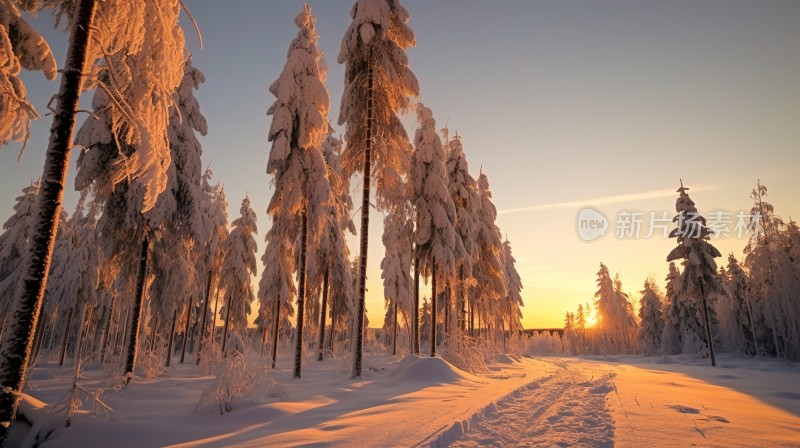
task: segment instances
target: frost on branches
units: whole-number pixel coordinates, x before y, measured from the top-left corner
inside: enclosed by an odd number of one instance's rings
[[[49,46],[43,37],[27,23],[20,13],[20,8],[29,10],[32,2],[22,2],[15,0],[0,0],[0,147],[11,140],[28,142],[30,121],[40,118],[33,105],[28,101],[26,88],[19,76],[22,69],[31,70],[40,70],[48,80],[55,80],[57,72],[57,66]]]
[[[411,104],[409,99],[419,97],[419,87],[417,79],[410,69],[406,49],[415,45],[414,33],[408,25],[409,13],[398,1],[376,0],[357,0],[350,13],[353,20],[342,39],[338,62],[345,65],[345,86],[340,108],[339,125],[347,124],[344,139],[347,143],[343,156],[343,169],[345,177],[350,177],[354,173],[363,171],[364,156],[367,128],[366,121],[368,99],[372,97],[372,138],[374,149],[371,156],[379,207],[383,205],[384,200],[393,203],[403,199],[393,197],[394,192],[402,192],[403,177],[408,173],[411,149],[405,129],[397,114],[407,111]],[[371,75],[373,88],[370,93],[368,79]]]

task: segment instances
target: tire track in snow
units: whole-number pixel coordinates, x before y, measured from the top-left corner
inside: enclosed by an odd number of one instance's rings
[[[610,372],[597,378],[590,377],[584,372],[576,371],[562,364],[556,364],[560,369],[556,374],[536,380],[516,390],[472,415],[470,419],[458,422],[432,442],[431,446],[475,447],[480,446],[535,446],[610,447],[614,445],[614,425],[609,408],[606,404],[607,395],[614,390],[611,380],[617,375]]]

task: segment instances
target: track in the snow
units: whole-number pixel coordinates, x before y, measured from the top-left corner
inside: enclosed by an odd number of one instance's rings
[[[522,387],[495,403],[489,405],[477,412],[469,419],[458,424],[438,437],[431,445],[438,446],[469,447],[501,446],[550,447],[556,446],[571,447],[610,447],[614,445],[614,423],[606,400],[609,393],[614,391],[612,380],[616,374],[609,372],[601,374],[574,370],[558,362],[559,369],[555,374],[536,380]]]

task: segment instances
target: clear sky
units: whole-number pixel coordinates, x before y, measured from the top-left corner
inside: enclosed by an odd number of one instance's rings
[[[565,312],[593,299],[595,274],[601,261],[621,275],[625,289],[636,299],[646,277],[652,273],[660,282],[666,274],[666,255],[676,243],[657,234],[647,239],[651,212],[672,214],[681,177],[701,211],[731,211],[730,237],[714,241],[722,253],[741,255],[746,240],[735,238],[736,213],[750,209],[749,193],[758,178],[767,185],[778,215],[800,218],[800,35],[800,1],[679,0],[662,1],[404,0],[418,45],[408,51],[411,67],[420,81],[423,102],[432,109],[439,124],[459,132],[474,176],[482,169],[489,177],[501,231],[510,240],[524,287],[523,323],[527,327],[561,326]],[[302,9],[302,1],[239,1],[185,0],[202,29],[205,47],[202,51],[188,19],[182,18],[195,64],[208,78],[196,96],[209,123],[209,135],[202,139],[204,162],[225,185],[232,221],[246,192],[259,215],[259,259],[269,223],[265,210],[272,191],[265,169],[268,150],[266,108],[274,101],[267,89],[283,67],[289,43],[297,33],[292,19]],[[32,138],[20,163],[16,162],[19,144],[0,149],[0,222],[5,222],[21,189],[41,173],[51,116],[35,123]],[[336,123],[343,84],[343,67],[336,62],[342,36],[350,21],[351,0],[310,1],[330,70],[331,118]],[[382,214],[373,211],[369,255],[367,305],[372,327],[383,322],[383,301],[379,265],[384,252],[380,238]],[[579,238],[577,216],[587,206],[604,214],[609,225],[606,236],[587,243]],[[59,85],[33,72],[24,76],[32,99],[41,114]],[[620,211],[642,211],[641,238],[615,239]],[[50,17],[43,15],[33,23],[49,40],[61,65],[67,36],[52,29]],[[65,203],[68,213],[74,207],[76,195],[70,192]],[[357,202],[361,179],[354,179],[352,187]],[[70,190],[77,156],[72,154]],[[84,109],[89,107],[90,94],[83,94]],[[408,118],[409,132],[413,135],[414,119]]]

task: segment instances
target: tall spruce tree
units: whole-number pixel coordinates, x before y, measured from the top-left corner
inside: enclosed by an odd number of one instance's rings
[[[702,318],[705,331],[705,341],[712,367],[716,365],[712,325],[712,301],[715,296],[724,292],[717,276],[717,266],[714,258],[722,256],[719,252],[709,241],[713,232],[706,224],[706,219],[698,212],[694,202],[685,191],[689,190],[682,183],[678,190],[679,196],[676,202],[676,210],[678,214],[673,220],[678,225],[669,235],[677,238],[678,246],[667,255],[667,262],[682,259],[683,269],[679,292],[685,297],[693,301],[702,311]]]
[[[438,323],[437,313],[438,303],[446,285],[452,280],[457,257],[464,257],[463,245],[455,231],[455,206],[447,188],[447,181],[445,165],[445,155],[431,110],[420,103],[417,107],[417,113],[419,125],[414,140],[415,150],[412,158],[411,175],[413,182],[414,200],[417,222],[414,238],[417,250],[416,254],[424,271],[430,272],[432,289],[431,296],[432,329],[431,336],[431,356],[435,356],[437,343]],[[446,300],[442,309],[446,309],[449,305]]]
[[[641,293],[639,313],[640,325],[638,337],[640,349],[642,353],[648,356],[655,356],[660,354],[662,344],[661,340],[665,325],[664,318],[664,299],[653,277],[648,277],[644,284],[644,288]]]
[[[230,333],[236,333],[241,339],[244,335],[247,327],[247,317],[251,312],[251,304],[255,299],[253,289],[251,285],[251,277],[256,274],[256,258],[257,246],[253,235],[257,234],[256,215],[250,206],[249,197],[245,197],[240,207],[240,217],[233,221],[231,231],[223,246],[224,259],[222,265],[220,275],[220,289],[224,291],[225,306],[224,315],[223,352],[227,349],[226,342]]]
[[[343,38],[338,62],[345,65],[345,86],[340,108],[339,125],[346,125],[345,141],[347,145],[343,154],[344,175],[349,178],[355,171],[363,174],[359,254],[354,356],[352,372],[353,377],[361,377],[365,305],[365,293],[371,187],[374,175],[379,207],[385,201],[396,203],[393,193],[401,191],[402,180],[408,173],[410,146],[406,132],[397,114],[406,111],[410,105],[410,97],[419,97],[419,86],[416,78],[409,68],[405,49],[415,45],[414,33],[408,25],[409,14],[398,0],[357,0],[351,10],[352,21]]]
[[[325,84],[327,66],[317,45],[318,35],[315,30],[315,19],[308,4],[294,20],[300,31],[290,45],[286,63],[277,80],[272,83],[269,90],[277,98],[266,112],[273,117],[268,136],[272,145],[269,156],[267,172],[274,177],[275,191],[266,212],[273,218],[273,226],[267,234],[267,251],[262,259],[266,263],[259,294],[264,315],[271,304],[277,329],[280,313],[280,303],[286,301],[293,292],[287,284],[287,276],[294,267],[297,272],[297,323],[294,377],[299,378],[301,374],[306,291],[306,265],[308,241],[318,242],[330,219],[329,207],[333,202],[326,163],[320,149],[329,131],[327,117],[329,98]],[[287,259],[298,228],[301,232],[296,267]],[[270,263],[282,263],[282,266],[269,266]]]

